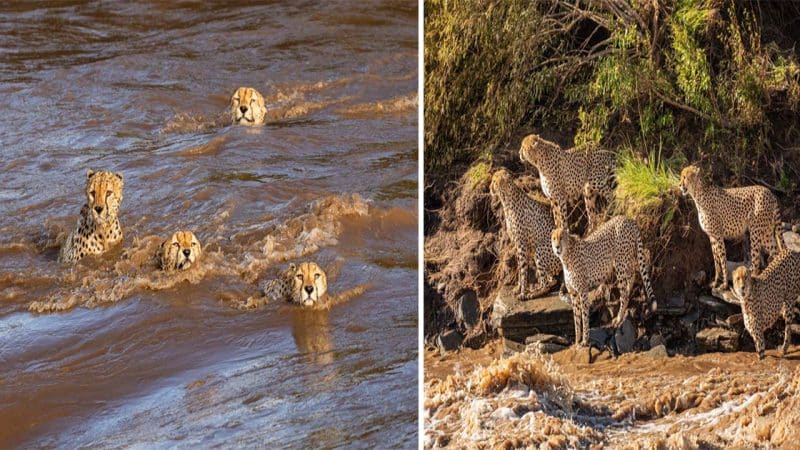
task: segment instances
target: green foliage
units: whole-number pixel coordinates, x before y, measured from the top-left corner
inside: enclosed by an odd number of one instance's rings
[[[709,1],[681,0],[670,22],[673,70],[675,74],[676,84],[682,93],[684,99],[689,105],[706,112],[712,109],[709,94],[712,88],[710,67],[706,51],[701,43],[712,17],[713,10]]]
[[[640,158],[631,148],[624,150],[620,157],[619,164],[616,172],[617,184],[614,195],[614,208],[617,213],[626,215],[633,218],[643,215],[653,215],[661,212],[663,207],[668,206],[659,229],[663,231],[668,225],[674,214],[676,206],[675,202],[670,200],[680,180],[671,166],[680,167],[680,163],[670,163],[662,159],[660,153],[650,152],[647,158]]]
[[[471,184],[469,185],[473,188],[481,183],[488,182],[491,177],[491,165],[484,161],[480,161],[470,167],[466,173],[466,180]]]
[[[755,175],[791,195],[797,187],[786,174],[800,173],[797,156],[786,154],[800,145],[800,65],[793,40],[767,41],[764,36],[793,36],[787,16],[800,11],[800,7],[774,2],[763,4],[725,0],[668,0],[660,2],[632,2],[628,0],[561,2],[546,0],[540,2],[472,0],[455,2],[428,0],[425,5],[425,174],[442,173],[455,162],[469,162],[482,157],[491,162],[491,153],[510,141],[521,128],[574,133],[575,145],[599,145],[612,150],[627,148],[619,174],[627,180],[621,184],[620,198],[626,210],[640,200],[646,209],[671,181],[668,162],[678,156],[716,166],[715,175],[739,177]],[[659,149],[656,159],[651,149]],[[773,162],[784,161],[787,168]]]
[[[559,31],[555,23],[547,21],[545,12],[550,2],[465,0],[458,2],[427,0],[425,4],[425,167],[441,169],[458,160],[471,160],[479,155],[478,148],[494,148],[508,140],[526,118],[551,124],[558,113],[558,108],[535,108],[539,104],[552,105],[551,93],[570,79],[573,67],[565,62],[545,63],[553,54],[560,54],[566,46],[565,31]]]

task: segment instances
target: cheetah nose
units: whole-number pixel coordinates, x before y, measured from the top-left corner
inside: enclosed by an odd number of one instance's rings
[[[183,253],[186,257],[190,256],[191,250],[189,249],[185,249],[184,248]]]
[[[103,209],[103,207],[101,206],[97,206],[93,209],[99,214],[102,213]]]
[[[244,114],[248,109],[248,107],[243,105],[239,107],[240,111]]]
[[[314,290],[313,286],[305,286],[304,288],[306,292],[310,295],[313,291]]]

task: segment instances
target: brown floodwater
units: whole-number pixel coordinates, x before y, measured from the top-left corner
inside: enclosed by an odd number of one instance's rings
[[[424,448],[518,448],[663,449],[796,448],[800,420],[800,347],[792,346],[784,359],[775,349],[768,349],[765,360],[758,360],[755,352],[711,353],[694,356],[647,353],[628,353],[614,360],[605,352],[592,364],[588,364],[586,350],[566,349],[550,356],[531,352],[503,355],[502,342],[496,340],[480,350],[466,350],[441,356],[431,351],[425,352]]]
[[[183,447],[248,446],[321,448],[340,445],[415,447],[417,440],[417,1],[361,1],[324,2],[20,2],[0,5],[0,100],[4,107],[0,136],[0,447],[122,447],[132,445]],[[120,215],[124,243],[102,257],[88,258],[73,267],[57,263],[58,246],[74,225],[84,200],[85,173],[90,168],[123,172],[126,181]],[[235,309],[290,261],[315,260],[328,271],[329,292],[341,296],[331,309],[314,311],[272,303],[250,310]],[[205,251],[199,266],[175,275],[159,274],[151,257],[161,240],[180,228],[195,231]],[[231,127],[224,118],[230,94],[239,86],[257,87],[266,97],[269,123],[259,128]]]

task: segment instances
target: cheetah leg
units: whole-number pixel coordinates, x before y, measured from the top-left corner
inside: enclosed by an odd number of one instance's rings
[[[581,309],[582,341],[582,345],[588,345],[589,343],[588,335],[589,325],[589,311],[590,307],[589,300],[587,292],[581,292],[579,300],[581,305]]]
[[[719,288],[726,289],[728,283],[726,265],[726,251],[723,239],[709,237],[711,244],[715,267],[715,273],[714,280],[711,285],[712,289]]]
[[[526,242],[518,242],[517,247],[518,282],[517,293],[523,300],[526,296],[529,282],[528,277],[530,250]]]
[[[765,243],[762,236],[762,230],[758,229],[750,231],[750,252],[751,266],[753,275],[757,275],[762,271],[765,266],[762,257],[762,249],[766,250],[764,245]]]
[[[585,235],[590,235],[601,223],[604,215],[599,205],[598,195],[587,194],[586,190],[584,190],[583,197],[587,212],[588,226]]]
[[[755,344],[755,348],[757,353],[760,360],[764,358],[765,353],[764,344],[764,340],[763,331],[754,329],[753,330],[749,330]]]
[[[623,322],[627,316],[627,311],[630,298],[633,286],[633,282],[627,281],[622,286],[621,293],[620,304],[617,316],[612,322],[612,326],[619,327]]]
[[[789,304],[783,304],[783,315],[785,323],[784,334],[784,340],[782,348],[782,356],[786,356],[790,344],[791,338],[791,325],[794,320],[794,310],[793,305]]]
[[[549,249],[552,255],[549,241],[545,239],[542,239],[537,246],[535,255],[534,256],[534,261],[536,268],[537,281],[532,296],[538,296],[545,293],[556,284],[556,280],[552,273],[547,269],[550,269],[547,258],[547,252]]]
[[[582,315],[580,301],[579,297],[570,293],[568,293],[572,299],[573,317],[574,321],[575,335],[575,346],[579,346],[581,341],[582,333],[582,324],[581,326]]]

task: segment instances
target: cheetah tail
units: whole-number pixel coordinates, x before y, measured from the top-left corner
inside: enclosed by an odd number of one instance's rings
[[[650,303],[650,312],[654,312],[657,308],[657,303],[653,292],[648,265],[648,264],[641,238],[640,235],[637,240],[637,257],[639,264],[639,268],[642,280],[648,300]]]

